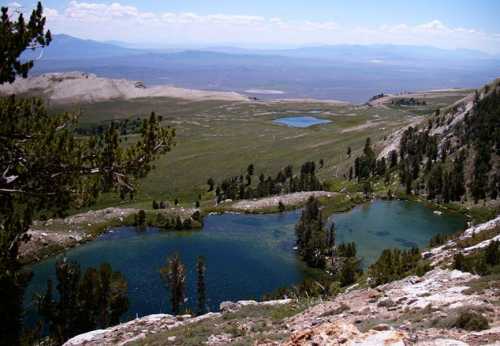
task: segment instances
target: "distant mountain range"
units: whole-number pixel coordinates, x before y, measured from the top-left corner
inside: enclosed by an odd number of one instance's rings
[[[29,51],[24,57],[37,59],[33,73],[79,71],[94,73],[104,77],[141,80],[148,84],[170,84],[187,88],[243,92],[249,89],[268,89],[284,91],[279,98],[311,97],[325,99],[339,99],[354,102],[364,102],[371,96],[380,92],[391,92],[456,87],[477,87],[500,75],[500,59],[478,51],[468,50],[447,50],[431,47],[387,45],[345,45],[306,47],[294,49],[259,50],[230,47],[210,47],[196,50],[166,49],[138,49],[126,47],[120,42],[101,42],[80,39],[66,35],[54,35],[54,39],[50,46],[41,51]],[[256,95],[263,98],[276,98],[278,94]]]
[[[52,43],[46,48],[42,50],[28,51],[25,53],[25,57],[34,58],[40,57],[44,60],[55,60],[78,59],[88,59],[118,56],[123,56],[139,54],[143,54],[142,51],[126,48],[116,45],[89,40],[85,40],[62,34],[60,35],[54,35]]]
[[[134,45],[118,41],[101,42],[81,39],[67,35],[61,34],[53,36],[53,41],[49,47],[43,50],[43,59],[87,59],[118,56],[137,55],[151,53],[178,53],[184,51],[197,51],[244,55],[280,56],[298,58],[320,59],[342,61],[373,62],[374,60],[380,62],[399,62],[406,59],[415,60],[461,60],[465,59],[482,60],[490,60],[496,57],[480,51],[464,49],[450,50],[427,46],[395,45],[331,45],[304,47],[292,49],[249,49],[234,47],[210,47],[195,49],[186,49],[130,48]],[[39,56],[40,52],[31,52],[29,56]]]

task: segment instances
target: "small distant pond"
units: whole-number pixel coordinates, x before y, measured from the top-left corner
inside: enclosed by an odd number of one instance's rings
[[[121,271],[128,281],[130,305],[126,319],[149,314],[169,312],[168,293],[159,276],[159,268],[164,265],[166,257],[178,251],[187,268],[187,306],[194,307],[196,300],[196,281],[195,262],[197,256],[204,256],[207,264],[206,283],[209,307],[213,311],[217,310],[220,302],[227,300],[257,299],[278,288],[294,284],[319,273],[306,267],[295,255],[293,250],[295,239],[294,227],[300,216],[300,210],[281,214],[259,215],[243,215],[231,214],[206,216],[203,231],[161,232],[154,229],[139,231],[132,227],[119,228],[103,235],[99,239],[68,251],[66,256],[79,262],[83,270],[90,266],[97,266],[104,261],[110,263],[114,270]],[[465,228],[465,220],[459,215],[437,215],[423,205],[412,202],[398,201],[377,201],[358,207],[348,212],[334,215],[331,219],[337,224],[337,243],[355,241],[365,266],[373,262],[383,249],[389,247],[408,248],[412,246],[425,246],[433,235],[440,233],[449,234]],[[30,267],[35,274],[26,293],[26,304],[28,308],[28,323],[33,323],[36,316],[31,305],[31,299],[36,292],[45,292],[47,279],[55,277],[54,264],[58,258],[51,258]]]
[[[291,127],[302,128],[306,128],[311,126],[316,125],[331,123],[331,121],[326,119],[322,119],[310,116],[298,116],[294,117],[287,117],[279,118],[272,121],[276,124],[285,125]]]

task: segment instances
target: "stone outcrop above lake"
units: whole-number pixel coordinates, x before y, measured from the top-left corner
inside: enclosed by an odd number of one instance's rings
[[[273,208],[277,208],[280,202],[287,207],[295,207],[305,203],[309,197],[313,196],[317,198],[322,197],[332,197],[337,194],[333,192],[323,191],[311,191],[307,192],[299,192],[262,198],[253,200],[240,200],[227,206],[231,211],[251,212]]]

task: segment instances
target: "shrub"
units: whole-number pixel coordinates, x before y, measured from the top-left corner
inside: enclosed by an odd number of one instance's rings
[[[192,217],[192,219],[201,223],[203,220],[203,218],[200,212],[198,211],[197,211],[193,213],[191,217]]]
[[[360,270],[360,265],[359,261],[355,258],[347,258],[343,265],[339,274],[339,279],[341,287],[345,287],[354,284],[356,280],[358,273]]]
[[[375,263],[370,266],[369,270],[369,274],[372,279],[371,283],[373,287],[400,279],[410,275],[416,275],[421,276],[431,269],[430,264],[422,259],[421,254],[418,248],[413,248],[409,250],[389,249],[384,250]]]
[[[482,276],[490,274],[494,269],[500,262],[500,242],[496,241],[492,241],[487,247],[467,256],[466,256],[461,253],[459,253],[454,256],[453,267],[455,269],[480,275]]]
[[[496,240],[497,241],[493,241],[486,247],[485,252],[485,260],[487,264],[492,266],[496,265],[500,263],[500,250],[499,252],[500,241]]]
[[[470,311],[463,311],[457,318],[455,322],[452,326],[458,328],[470,331],[479,331],[489,329],[489,324],[487,318],[480,314],[476,312]]]
[[[280,199],[278,206],[278,208],[280,212],[284,212],[286,209],[286,208],[282,201]]]
[[[436,247],[444,244],[448,240],[448,236],[441,234],[437,234],[430,239],[429,244],[430,247]]]
[[[134,221],[134,226],[136,226],[140,227],[145,226],[146,222],[146,214],[144,210],[140,210],[135,216]]]

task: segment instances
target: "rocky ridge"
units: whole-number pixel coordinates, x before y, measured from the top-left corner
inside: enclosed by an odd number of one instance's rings
[[[81,72],[65,72],[63,73],[49,73],[25,79],[20,78],[11,84],[4,84],[0,86],[0,94],[6,95],[31,93],[43,96],[57,103],[89,103],[119,99],[124,100],[152,97],[167,97],[183,99],[194,101],[219,100],[226,101],[249,101],[249,98],[235,92],[208,91],[179,88],[167,85],[147,87],[143,82],[118,79],[101,78],[93,74]]]

